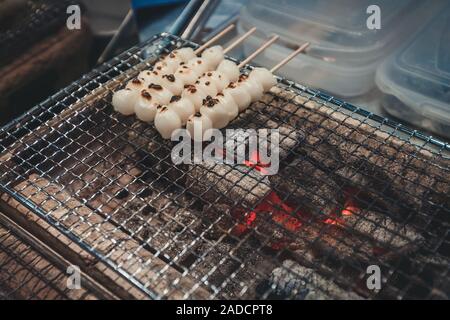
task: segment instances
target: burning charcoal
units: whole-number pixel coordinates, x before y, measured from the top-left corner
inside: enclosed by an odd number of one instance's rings
[[[224,201],[227,203],[234,203],[241,206],[248,207],[252,207],[258,203],[270,190],[267,179],[259,173],[256,169],[242,165],[232,165],[209,163],[195,165],[190,165],[190,169],[186,176],[186,187],[195,195],[209,202],[217,202]]]
[[[282,267],[277,268],[272,271],[269,282],[275,294],[284,298],[307,300],[329,300],[333,299],[352,300],[358,300],[363,299],[358,294],[342,289],[332,281],[324,278],[312,269],[304,267],[291,260],[284,260]]]
[[[342,216],[342,219],[347,227],[351,230],[358,232],[382,244],[383,248],[394,248],[399,249],[407,246],[412,247],[418,247],[419,244],[424,241],[424,238],[413,228],[407,225],[400,225],[388,217],[381,214],[376,213],[372,211],[363,210]]]
[[[347,163],[354,163],[363,159],[383,171],[399,197],[398,199],[406,204],[410,210],[421,211],[428,201],[432,201],[437,205],[450,206],[450,161],[410,144],[349,116],[307,98],[275,87],[272,91],[275,97],[266,94],[266,99],[270,99],[271,112],[276,114],[279,119],[286,121],[295,128],[301,128],[307,137],[311,135],[336,147],[341,157]]]
[[[327,174],[308,161],[299,157],[284,168],[276,175],[270,176],[269,179],[273,188],[283,199],[289,203],[299,206],[310,213],[324,213],[328,215],[333,213],[335,209],[342,201],[342,192],[339,186],[334,183]]]
[[[247,215],[251,221],[247,217],[246,225],[263,245],[278,250],[285,248],[296,251],[301,255],[300,260],[331,262],[340,262],[360,264],[366,264],[373,261],[378,258],[373,255],[374,249],[367,240],[359,236],[348,232],[334,222],[324,216],[323,220],[314,219],[312,220],[302,217],[303,213],[283,205],[283,208],[277,209],[278,205],[272,205],[272,209],[263,203],[269,203],[266,200],[259,205],[251,213]],[[259,210],[260,207],[266,210]]]
[[[359,161],[359,165],[355,164],[345,166],[335,171],[334,174],[336,181],[346,189],[350,189],[357,190],[353,196],[354,196],[362,208],[366,208],[372,210],[377,208],[384,212],[387,212],[393,216],[401,219],[400,213],[404,208],[404,204],[398,201],[400,197],[390,186],[389,180],[382,170],[378,170],[366,162],[364,161]]]

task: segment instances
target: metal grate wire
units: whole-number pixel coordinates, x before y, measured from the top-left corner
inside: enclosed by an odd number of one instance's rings
[[[161,34],[142,46],[132,48],[83,77],[0,130],[1,157],[0,186],[2,191],[48,222],[153,299],[174,298],[310,298],[347,299],[366,298],[445,298],[449,293],[448,215],[450,210],[447,190],[450,182],[449,145],[304,86],[282,78],[276,89],[266,95],[229,125],[238,128],[277,128],[290,131],[296,144],[283,147],[281,171],[288,170],[281,179],[271,180],[249,167],[225,165],[201,166],[174,166],[170,158],[172,143],[161,140],[152,126],[113,112],[110,103],[112,92],[167,51],[180,46],[197,46],[168,34]],[[344,196],[350,187],[361,211],[352,215],[351,223],[343,226],[335,214],[344,208]],[[372,291],[365,286],[368,265],[379,265],[383,275],[382,290]],[[263,207],[267,210],[267,195],[273,190],[286,206],[275,204],[266,212],[257,211]],[[301,226],[293,229],[288,223],[292,217]],[[247,219],[254,212],[258,213],[254,222]],[[353,174],[342,176],[346,170]]]

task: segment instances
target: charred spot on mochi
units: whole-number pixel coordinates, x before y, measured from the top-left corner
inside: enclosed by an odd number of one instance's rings
[[[239,82],[245,81],[248,77],[247,75],[243,74],[242,73],[239,77],[238,83]]]
[[[175,80],[176,80],[174,75],[173,74],[170,74],[162,76],[168,79],[167,80],[171,82],[175,82]]]
[[[211,77],[212,76],[212,72],[208,72],[207,75],[207,76]]]
[[[147,75],[151,75],[151,72],[149,71],[146,72]]]
[[[194,117],[202,117],[202,114],[200,112],[196,112],[194,115]]]
[[[175,95],[171,97],[170,103],[179,101],[181,98],[181,96],[179,95]]]
[[[197,64],[202,64],[202,61],[201,60],[197,60]]]
[[[184,88],[187,89],[188,92],[193,93],[197,92],[197,90],[195,86],[193,85],[185,85]]]
[[[211,83],[208,81],[206,81],[205,84],[207,86],[209,86]]]
[[[208,95],[203,101],[203,105],[210,108],[214,107],[218,102],[219,104],[219,100],[211,97],[211,96]]]
[[[134,78],[133,80],[132,78],[132,83],[135,84],[141,84],[142,83],[140,79],[136,78]]]
[[[130,88],[126,88],[123,90],[130,91],[132,90]]]
[[[158,65],[156,68],[156,69],[161,71],[162,70],[162,66]]]
[[[168,110],[169,109],[165,106],[160,106],[158,107],[159,111],[160,112],[164,112]]]
[[[153,71],[153,74],[157,76],[160,74],[156,71]]]
[[[228,86],[228,88],[233,88],[233,89],[237,87],[236,83],[235,82],[231,82]]]
[[[182,68],[184,69],[188,69],[189,67],[185,65],[183,65]]]
[[[147,91],[146,90],[142,90],[141,95],[144,99],[149,100],[153,99],[152,98],[151,94]]]
[[[225,95],[221,92],[216,95],[222,97]]]
[[[163,90],[163,87],[162,86],[157,84],[152,83],[147,87],[150,89],[159,90],[157,91]]]
[[[182,62],[178,65],[185,67],[184,64],[185,66],[185,62]]]
[[[195,83],[195,84],[199,84],[200,82],[198,79]]]
[[[177,56],[173,53],[171,53],[170,52],[169,57],[173,59],[174,58]]]

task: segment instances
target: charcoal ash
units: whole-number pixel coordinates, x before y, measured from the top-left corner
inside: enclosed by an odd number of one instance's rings
[[[359,300],[363,298],[355,293],[342,289],[333,282],[325,278],[312,269],[303,266],[292,260],[285,260],[282,264],[282,266],[274,269],[271,274],[269,280],[269,285],[275,295],[281,298],[301,300],[329,300],[333,299],[352,300]]]

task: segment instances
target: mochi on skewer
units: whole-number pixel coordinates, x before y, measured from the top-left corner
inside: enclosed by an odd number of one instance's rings
[[[213,128],[221,129],[228,125],[229,121],[229,115],[223,104],[220,103],[219,99],[213,98],[209,95],[204,101],[202,106],[200,109],[200,113],[203,115],[208,116],[212,123]]]
[[[134,105],[134,110],[137,118],[142,121],[146,122],[150,122],[154,120],[158,106],[158,104],[153,101],[152,96],[145,88],[144,90],[142,90],[136,101]]]
[[[190,116],[188,120],[186,125],[186,129],[191,137],[194,141],[203,141],[210,140],[211,136],[208,132],[208,130],[212,129],[213,125],[211,119],[206,115],[199,113],[201,112],[197,112]]]

